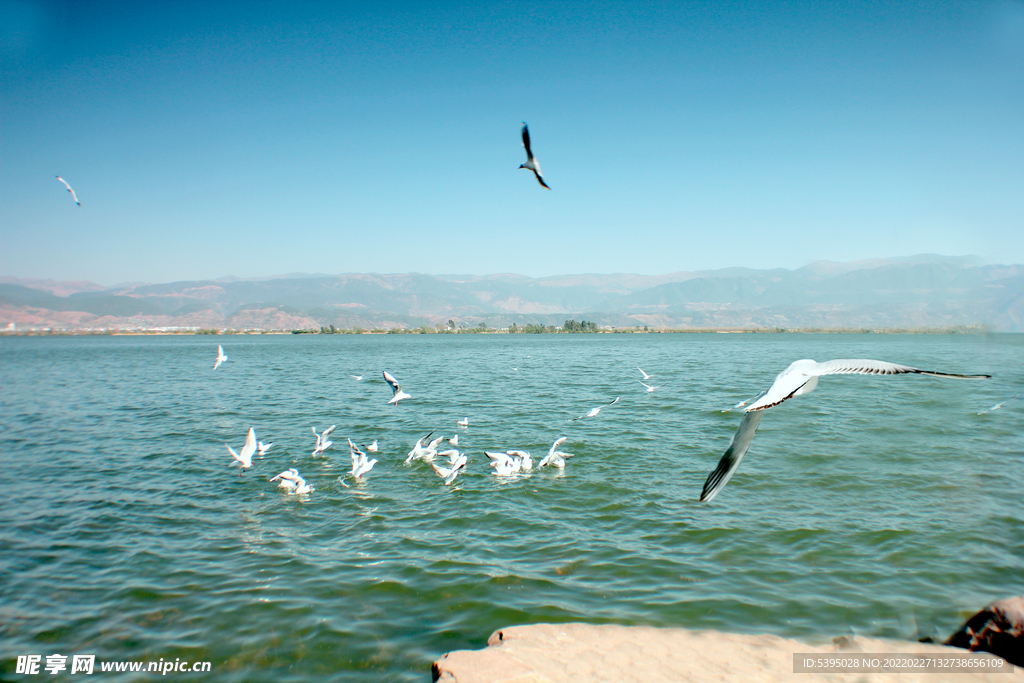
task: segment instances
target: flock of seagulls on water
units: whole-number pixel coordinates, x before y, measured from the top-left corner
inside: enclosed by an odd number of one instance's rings
[[[707,503],[717,496],[732,477],[749,448],[764,412],[776,407],[791,398],[811,393],[817,386],[819,378],[826,375],[849,374],[890,376],[914,374],[948,379],[981,380],[992,378],[986,374],[959,374],[927,370],[885,361],[866,359],[840,359],[821,362],[802,358],[777,375],[770,388],[721,412],[743,408],[744,417],[716,468],[707,477],[699,500]],[[418,461],[427,462],[445,485],[451,485],[467,468],[468,456],[458,450],[459,436],[433,438],[433,431],[415,442],[403,463],[408,466]],[[485,451],[495,476],[508,477],[534,470],[534,460],[528,451],[507,450],[500,452]],[[352,469],[346,476],[359,483],[371,471],[378,460],[369,458],[368,453],[378,453],[378,440],[361,447],[348,438]],[[264,454],[274,445],[257,441],[254,428],[250,427],[240,452],[225,444],[239,467],[239,475],[251,466],[254,453]],[[271,478],[290,494],[304,494],[315,490],[299,474],[294,467]],[[537,465],[537,469],[548,467],[563,470],[572,454],[558,450],[568,437],[563,436],[555,440],[548,453]],[[327,438],[337,427],[333,425],[320,432],[311,427],[317,442],[311,456],[323,455],[334,443]],[[393,405],[411,396],[403,391],[398,380],[386,370],[382,377],[392,387],[393,396],[387,403]],[[596,417],[602,410],[618,403],[620,396],[610,402],[594,408],[569,422]],[[994,411],[1021,395],[1017,394],[983,411],[979,415]],[[218,355],[214,370],[228,358],[218,344]],[[468,428],[469,417],[457,421],[457,427]],[[649,393],[657,389],[639,380]],[[637,367],[646,381],[653,377]],[[452,448],[439,450],[446,439]],[[363,376],[349,375],[361,381]],[[343,477],[338,480],[347,487]]]

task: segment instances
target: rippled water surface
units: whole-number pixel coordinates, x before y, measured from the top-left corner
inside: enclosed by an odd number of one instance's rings
[[[1021,391],[1024,381],[1024,335],[648,335],[314,335],[191,337],[11,337],[0,339],[0,459],[5,477],[0,515],[0,672],[12,678],[18,654],[96,654],[97,660],[212,661],[213,679],[245,681],[430,680],[430,662],[452,649],[481,648],[492,630],[513,624],[571,621],[707,628],[823,639],[850,632],[888,637],[945,636],[970,612],[999,597],[1024,593],[1024,397],[982,416],[976,413]],[[741,469],[712,504],[696,503],[704,480],[724,451],[742,416],[721,410],[766,388],[792,359],[875,358],[952,372],[991,373],[993,380],[971,382],[922,377],[824,377],[816,390],[767,412]],[[491,475],[483,450],[521,448],[541,457],[560,435],[572,457],[563,473],[541,471],[507,480]],[[459,437],[469,471],[449,488],[424,463],[402,464],[414,441],[429,432]],[[345,487],[337,479],[350,468],[345,439],[380,442],[379,462],[363,483]],[[224,443],[240,448],[249,426],[275,447],[240,478]],[[287,496],[267,479],[293,466],[317,489],[309,496]],[[334,449],[314,460],[311,428],[334,425]],[[396,375],[412,398],[393,408],[381,369]],[[567,421],[618,396],[622,399],[593,418]],[[212,372],[218,341],[231,359]],[[644,392],[637,365],[652,375],[653,393]]]

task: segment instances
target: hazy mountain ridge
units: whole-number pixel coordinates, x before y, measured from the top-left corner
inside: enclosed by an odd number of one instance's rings
[[[1024,331],[1024,265],[978,265],[973,257],[919,256],[902,259],[875,259],[854,263],[817,262],[795,270],[734,268],[650,276],[627,274],[585,274],[532,278],[515,274],[473,275],[380,274],[304,275],[124,285],[97,290],[95,284],[0,278],[0,325],[76,329],[108,327],[203,327],[237,329],[291,329],[332,325],[345,328],[406,327],[431,326],[451,320],[466,326],[539,323],[560,325],[565,319],[576,318],[619,327],[645,325],[661,328],[794,328],[925,328],[977,325],[1008,331]]]

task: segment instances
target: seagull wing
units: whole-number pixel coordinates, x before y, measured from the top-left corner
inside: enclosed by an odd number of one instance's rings
[[[804,359],[795,362],[777,376],[771,387],[758,399],[745,408],[747,412],[764,410],[773,407],[794,396],[811,391],[817,385],[817,377],[834,374],[860,374],[883,375],[917,374],[958,379],[988,379],[991,375],[965,375],[926,370],[884,361],[865,359],[837,359],[819,363],[809,359]]]
[[[637,367],[638,370],[642,373],[644,381],[650,379],[650,376],[644,371],[641,368]]]
[[[67,182],[63,178],[58,175],[56,177],[67,189],[71,194],[76,204],[80,206],[80,202],[77,198],[77,196],[75,192]]]
[[[726,484],[735,472],[748,449],[761,419],[762,412],[746,412],[739,428],[733,437],[729,447],[722,457],[717,467],[707,478],[700,498],[700,502],[707,502],[713,499]]]
[[[528,161],[532,161],[534,159],[533,154],[531,150],[529,133],[528,128],[524,121],[521,133],[524,148],[525,148],[528,159]]]
[[[539,164],[538,168],[532,169],[534,173],[536,178],[541,186],[549,190],[551,189],[545,182],[542,176],[539,171]]]
[[[332,425],[332,426],[328,428],[323,431],[322,436],[325,440],[329,434],[334,430],[336,429],[336,425]]]
[[[386,382],[391,386],[393,390],[393,394],[397,394],[401,388],[399,383],[397,379],[391,375],[387,371],[383,371],[383,376]]]
[[[549,450],[549,455],[553,455],[558,447],[567,440],[567,437],[561,437],[554,442]]]
[[[833,374],[879,374],[883,375],[920,374],[931,376],[974,380],[991,378],[991,375],[967,375],[926,370],[884,361],[865,359],[838,359],[820,363],[813,369],[812,374],[819,376]]]
[[[246,439],[240,454],[243,459],[250,459],[255,452],[257,446],[256,441],[257,443],[255,432],[253,427],[250,427],[248,431]]]
[[[512,458],[506,453],[485,452],[485,454],[491,459],[490,465],[493,467],[497,467],[507,463],[511,464]]]

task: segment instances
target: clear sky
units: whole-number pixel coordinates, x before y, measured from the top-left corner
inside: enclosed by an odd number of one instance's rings
[[[1024,0],[895,2],[431,2],[42,2],[2,0],[0,15],[0,275],[118,283],[291,273],[396,272],[551,275],[584,272],[653,274],[732,266],[796,268],[818,259],[844,261],[925,253],[976,255],[994,262],[1024,263]],[[526,120],[550,193],[517,166],[526,159],[518,134]],[[78,208],[54,176],[60,174],[75,188],[83,205]]]

